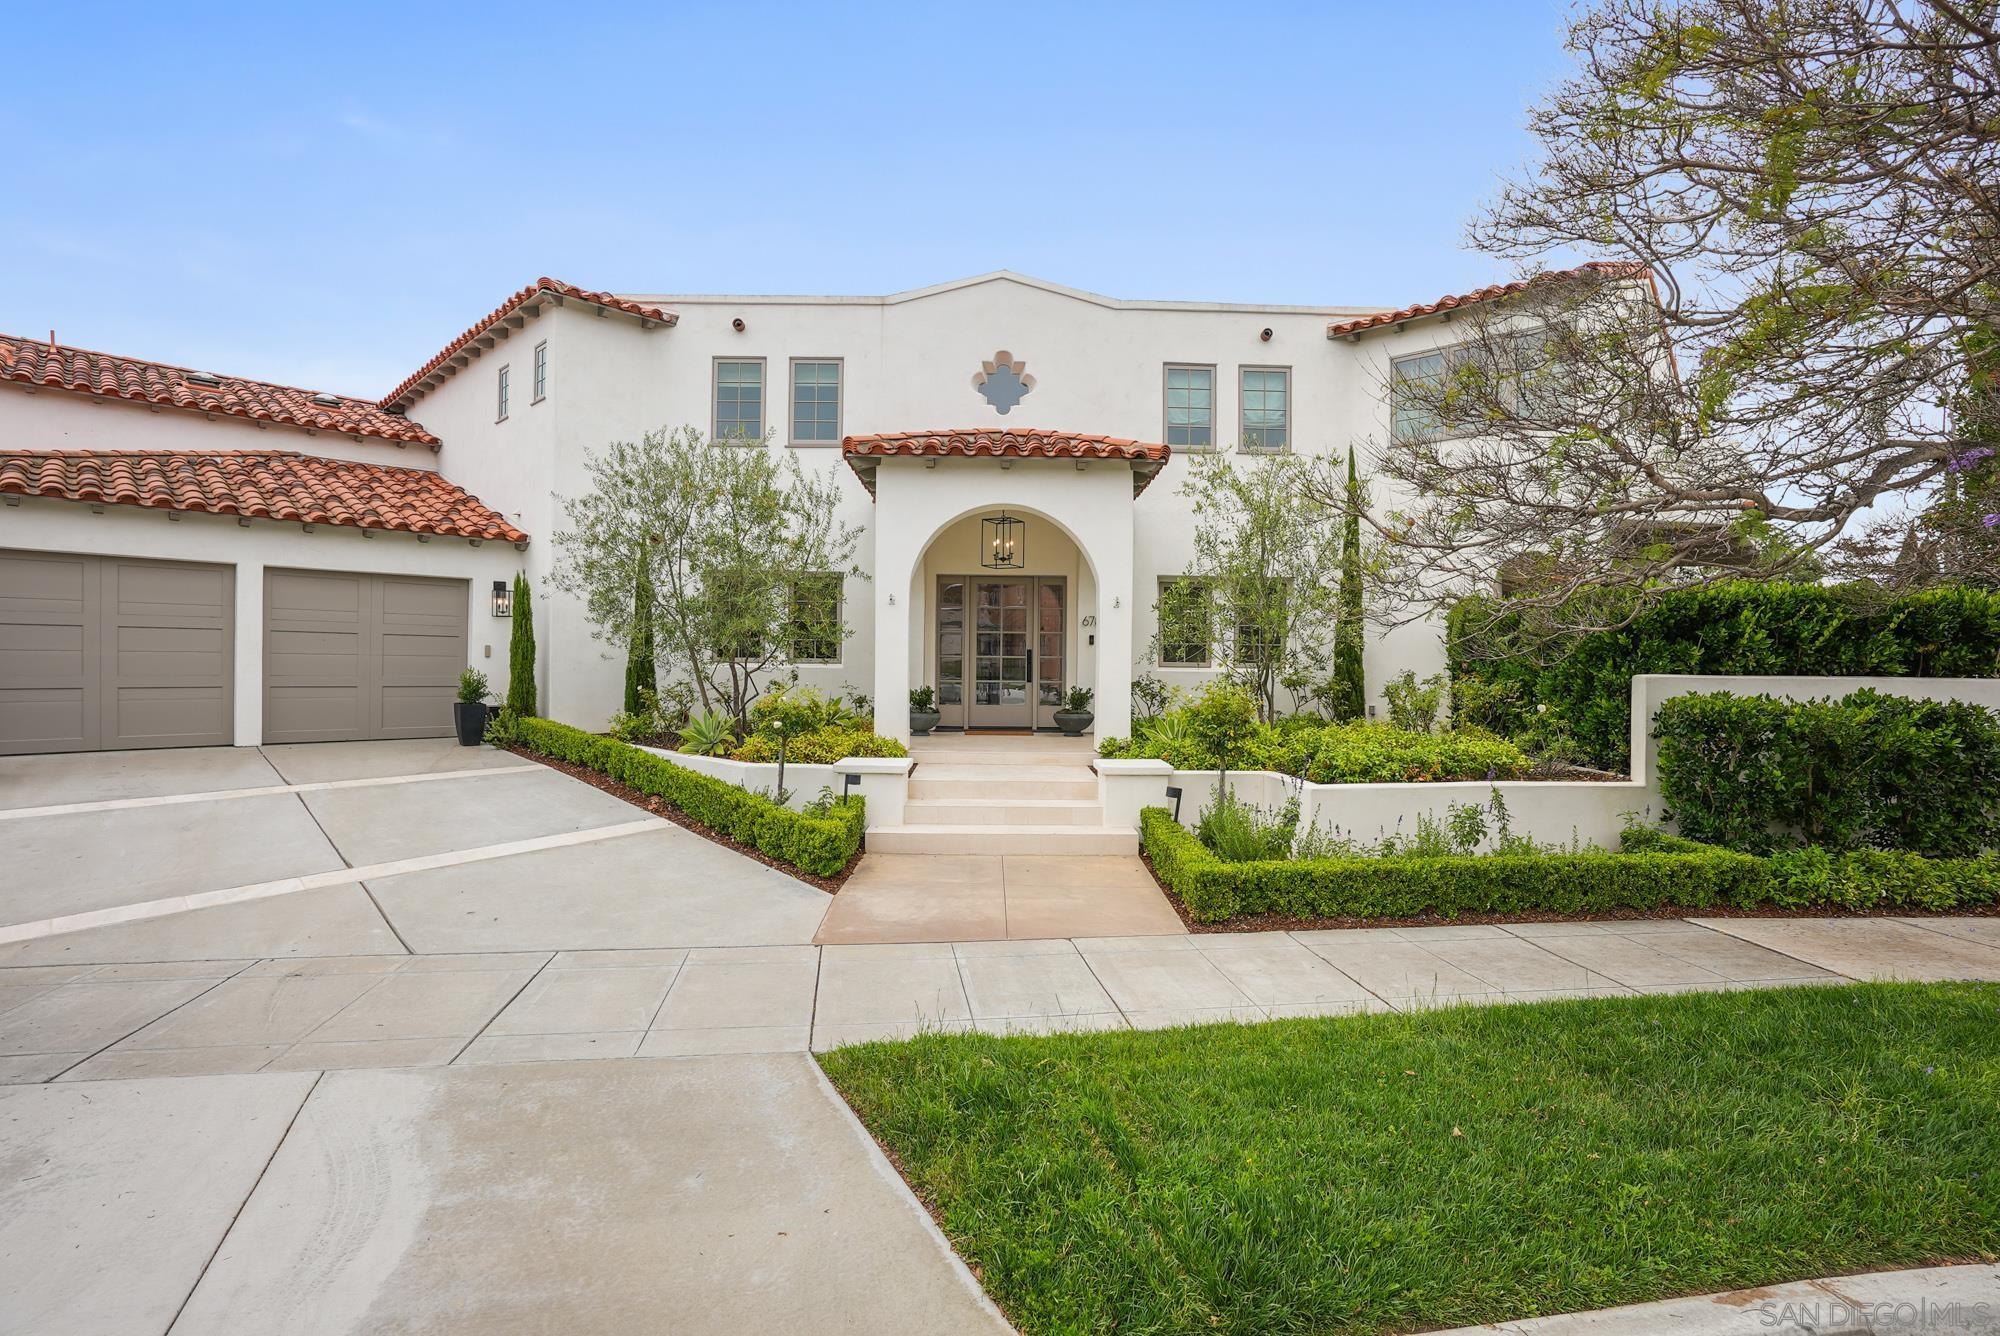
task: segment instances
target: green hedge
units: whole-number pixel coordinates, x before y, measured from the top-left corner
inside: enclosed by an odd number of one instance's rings
[[[1276,913],[1298,917],[1400,917],[1541,911],[1574,914],[1671,907],[1688,911],[1730,906],[1954,909],[2000,902],[2000,856],[1948,860],[1874,852],[1837,855],[1811,850],[1765,858],[1641,831],[1620,852],[1446,857],[1361,857],[1238,863],[1223,862],[1161,807],[1141,813],[1141,844],[1159,876],[1199,922],[1220,922],[1241,915]]]
[[[1468,629],[1485,623],[1506,604],[1479,598],[1459,604],[1448,618],[1447,649],[1456,718],[1511,737],[1565,735],[1595,764],[1621,770],[1629,765],[1630,678],[1645,673],[1772,675],[2000,677],[2000,591],[1952,587],[1887,600],[1873,588],[1744,582],[1668,594],[1618,629],[1582,636],[1558,662],[1539,666],[1534,656],[1510,647],[1522,631],[1519,617],[1503,613],[1489,632],[1476,636]],[[1597,614],[1613,620],[1624,614],[1614,600]]]
[[[1971,703],[1910,700],[1862,689],[1841,699],[1798,702],[1718,692],[1678,697],[1664,703],[1657,715],[1659,775],[1665,804],[1681,833],[1704,842],[1755,853],[1801,844],[1838,853],[1863,848],[1899,850],[1932,856],[1964,857],[2000,846],[2000,714]]]
[[[1230,767],[1237,771],[1275,771],[1319,783],[1367,783],[1481,781],[1518,778],[1532,769],[1532,762],[1518,746],[1483,729],[1465,728],[1426,734],[1372,722],[1333,723],[1310,717],[1295,716],[1268,724],[1258,724]],[[1121,759],[1162,759],[1183,770],[1218,770],[1217,758],[1182,728],[1142,724],[1132,739],[1106,738],[1099,745],[1099,756]]]
[[[856,796],[835,800],[828,815],[815,817],[780,806],[767,797],[677,765],[640,748],[545,719],[524,718],[515,722],[517,744],[537,754],[588,768],[639,791],[661,799],[695,821],[779,860],[821,877],[841,871],[859,850],[864,830],[863,801]]]

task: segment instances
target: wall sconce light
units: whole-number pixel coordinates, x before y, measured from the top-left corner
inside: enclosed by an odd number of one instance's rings
[[[511,618],[512,609],[512,589],[506,581],[494,580],[492,587],[492,616],[501,619]]]
[[[1002,512],[998,515],[983,518],[981,522],[982,535],[981,564],[983,568],[1001,570],[1025,570],[1025,521]]]

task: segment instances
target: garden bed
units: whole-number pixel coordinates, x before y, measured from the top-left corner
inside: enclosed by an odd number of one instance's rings
[[[1632,831],[1621,851],[1511,852],[1429,856],[1347,856],[1231,862],[1219,857],[1161,807],[1141,812],[1141,846],[1148,865],[1186,920],[1236,931],[1273,928],[1374,926],[1405,922],[1529,921],[1614,916],[1677,917],[1745,912],[1985,913],[2000,905],[2000,855],[1956,859],[1871,851],[1834,855],[1810,849],[1765,857],[1715,848],[1654,831]]]
[[[837,891],[860,857],[864,828],[863,800],[851,796],[829,803],[823,813],[794,811],[726,782],[675,765],[640,748],[551,721],[531,718],[514,721],[506,749],[548,765],[694,832],[830,892]]]
[[[1990,1168],[1991,1091],[2000,1077],[2000,988],[1990,984],[1884,984],[1603,999],[1180,1029],[1013,1037],[961,1034],[842,1048],[819,1060],[1003,1310],[1023,1333],[1122,1330],[1157,1332],[1403,1331],[1492,1322],[1871,1269],[1993,1258],[2000,1250],[2000,1178]]]

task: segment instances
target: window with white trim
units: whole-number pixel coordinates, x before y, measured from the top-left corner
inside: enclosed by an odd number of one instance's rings
[[[536,344],[533,350],[532,367],[532,382],[533,402],[539,402],[546,398],[548,373],[548,345],[546,340]]]
[[[503,366],[498,369],[496,388],[496,421],[505,421],[509,414],[510,380],[510,366]]]

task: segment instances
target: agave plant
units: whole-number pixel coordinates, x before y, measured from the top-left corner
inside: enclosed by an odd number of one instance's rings
[[[721,712],[710,711],[693,717],[687,724],[678,730],[682,751],[699,755],[712,756],[725,754],[734,748],[736,741],[732,720]]]

